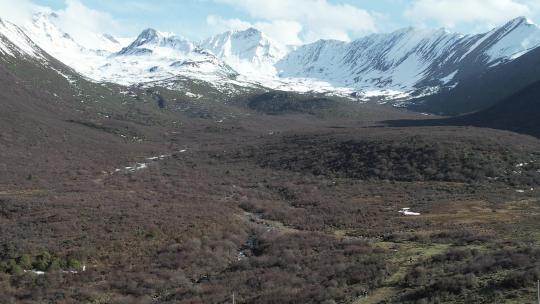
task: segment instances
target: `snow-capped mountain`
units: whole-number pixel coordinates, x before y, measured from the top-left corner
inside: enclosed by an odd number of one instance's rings
[[[151,29],[146,29],[129,45],[117,53],[107,58],[107,63],[100,67],[100,72],[106,80],[119,83],[118,79],[123,79],[121,83],[126,84],[132,84],[171,79],[180,76],[184,76],[211,81],[226,79],[233,79],[239,74],[228,65],[209,52],[197,46],[188,40],[170,33],[164,33]]]
[[[195,50],[196,48],[195,44],[181,37],[179,37],[171,33],[167,33],[159,32],[154,29],[146,29],[128,46],[120,51],[117,55],[138,55],[151,54],[155,52],[171,50],[185,54],[187,54]]]
[[[210,53],[197,47],[195,43],[169,33],[162,33],[152,29],[144,30],[136,39],[126,43],[126,39],[122,39],[106,34],[96,34],[88,40],[95,42],[92,48],[85,47],[61,29],[57,21],[58,16],[53,13],[36,13],[30,21],[25,23],[21,30],[22,33],[27,33],[31,40],[53,57],[90,79],[99,82],[110,82],[129,85],[168,79],[181,76],[210,81],[234,78],[237,74],[233,69]]]
[[[455,45],[460,38],[459,34],[451,34],[441,30],[436,31],[407,28],[388,34],[375,34],[349,43],[338,41],[321,41],[302,47],[288,55],[285,59],[277,63],[280,75],[290,77],[308,77],[326,80],[337,85],[350,86],[357,88],[378,88],[409,89],[422,79],[422,74],[434,61],[440,59],[447,49]]]
[[[27,58],[44,60],[45,59],[40,49],[26,34],[20,27],[6,20],[0,19],[0,54],[12,57],[17,57],[21,56]]]
[[[323,40],[303,46],[289,54],[276,64],[281,77],[307,77],[327,81],[337,86],[345,86],[360,89],[390,89],[404,91],[423,89],[424,91],[437,90],[441,87],[453,85],[471,71],[478,73],[492,66],[510,61],[540,45],[540,28],[524,18],[518,18],[487,33],[476,35],[461,35],[443,30],[425,30],[410,28],[399,30],[389,34],[374,34],[349,43],[339,41]]]
[[[56,57],[64,58],[70,55],[77,56],[81,53],[108,54],[119,51],[123,46],[125,40],[106,34],[91,33],[93,37],[87,37],[95,45],[89,46],[84,46],[79,41],[75,41],[69,34],[63,31],[60,27],[57,14],[40,12],[35,14],[30,21],[22,25],[26,34],[42,48],[50,54]]]
[[[252,28],[242,31],[229,31],[197,43],[176,35],[149,29],[142,31],[138,37],[129,41],[105,34],[93,34],[84,45],[63,31],[54,13],[37,13],[33,19],[19,27],[5,22],[1,23],[0,31],[3,35],[0,52],[5,53],[12,49],[5,45],[20,44],[19,48],[28,54],[40,54],[34,48],[41,49],[88,78],[98,82],[111,82],[126,85],[173,81],[180,77],[204,81],[215,86],[227,84],[250,87],[254,85],[276,89],[297,91],[335,92],[354,95],[365,100],[384,96],[384,101],[409,99],[452,89],[472,75],[476,75],[494,67],[508,63],[540,46],[540,28],[525,18],[518,18],[486,33],[474,35],[462,35],[441,29],[435,30],[407,28],[386,34],[373,34],[351,42],[323,40],[294,49],[277,43],[260,31]]]
[[[209,50],[219,58],[226,62],[242,74],[255,73],[261,73],[269,75],[275,75],[276,71],[274,66],[276,62],[283,58],[289,52],[289,48],[273,40],[257,29],[251,28],[241,31],[229,31],[215,36],[201,42],[199,47]]]

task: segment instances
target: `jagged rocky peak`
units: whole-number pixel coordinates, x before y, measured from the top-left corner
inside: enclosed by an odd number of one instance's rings
[[[540,46],[540,27],[525,17],[518,17],[508,22],[502,26],[494,29],[484,35],[483,40],[481,40],[482,44],[488,48],[484,53],[486,54],[489,61],[492,65],[501,63],[518,58],[531,50]]]
[[[247,29],[242,31],[235,31],[234,30],[233,35],[240,36],[246,38],[256,37],[259,38],[263,38],[264,34],[259,30],[255,28],[251,27]]]
[[[289,52],[288,47],[270,38],[258,29],[252,27],[245,30],[239,30],[224,32],[201,42],[201,47],[209,50],[220,58],[227,60],[239,60],[258,64],[265,63],[274,63],[285,56]]]
[[[509,21],[505,26],[506,27],[511,26],[530,25],[535,25],[535,23],[533,21],[526,17],[522,16],[520,16]]]
[[[518,17],[509,21],[503,25],[499,27],[494,28],[493,30],[487,33],[506,34],[518,31],[527,30],[532,30],[539,29],[538,25],[537,25],[527,18],[522,16],[523,17]]]
[[[137,38],[132,44],[132,46],[141,46],[145,44],[154,43],[159,43],[160,38],[165,35],[160,35],[159,32],[154,29],[150,28],[149,28],[142,31]]]
[[[180,37],[172,33],[160,32],[151,28],[149,28],[142,31],[136,39],[127,47],[121,50],[118,54],[121,55],[133,55],[150,54],[154,52],[156,48],[166,48],[185,53],[193,52],[196,48],[196,45],[190,41],[182,37]]]

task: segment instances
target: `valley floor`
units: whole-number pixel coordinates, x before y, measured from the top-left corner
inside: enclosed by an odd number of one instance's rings
[[[540,180],[538,168],[540,140],[504,131],[459,127],[388,128],[378,121],[420,117],[384,107],[362,107],[363,116],[335,117],[293,113],[267,115],[242,109],[225,117],[193,117],[197,104],[179,111],[162,115],[164,120],[148,120],[141,112],[112,119],[93,119],[91,123],[73,114],[60,114],[74,119],[53,119],[43,122],[44,134],[5,127],[0,135],[4,157],[0,165],[6,169],[0,179],[0,291],[4,303],[231,303],[233,293],[237,303],[525,303],[535,301],[535,284],[540,272]],[[420,216],[405,216],[398,211],[409,207]],[[46,131],[50,121],[57,121],[59,131]],[[125,134],[140,139],[126,141]],[[44,271],[43,276],[27,270]]]

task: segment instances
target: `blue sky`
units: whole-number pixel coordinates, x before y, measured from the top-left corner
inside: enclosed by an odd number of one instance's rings
[[[228,29],[241,29],[251,26],[259,28],[277,40],[290,44],[297,44],[311,42],[321,38],[330,39],[350,40],[370,33],[391,31],[402,27],[411,26],[437,28],[445,27],[453,31],[468,33],[485,31],[515,17],[523,15],[535,21],[540,20],[540,0],[175,0],[17,0],[48,7],[56,11],[63,12],[73,24],[72,28],[96,27],[92,30],[108,32],[123,36],[136,36],[142,29],[150,27],[179,34],[191,39],[198,40]],[[12,0],[0,0],[0,11],[12,4]]]

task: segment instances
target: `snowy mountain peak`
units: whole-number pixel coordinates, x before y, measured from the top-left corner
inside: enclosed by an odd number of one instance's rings
[[[117,55],[139,55],[150,54],[154,52],[158,49],[167,49],[178,52],[187,53],[194,51],[196,48],[195,44],[184,38],[175,35],[171,33],[160,32],[150,28],[144,30],[130,45],[120,51]]]
[[[147,29],[143,30],[136,39],[131,45],[136,47],[151,43],[159,44],[160,40],[166,38],[170,35],[164,35],[160,33],[154,29],[150,28]]]
[[[527,17],[522,16],[513,19],[506,23],[503,27],[507,28],[511,28],[522,25],[535,25],[533,21],[527,18]]]
[[[518,17],[499,27],[485,34],[480,41],[488,48],[485,52],[489,59],[490,65],[495,65],[515,59],[521,56],[531,50],[540,46],[540,27],[524,17]]]
[[[20,27],[6,20],[0,19],[0,54],[12,56],[13,57],[21,55],[25,57],[43,59],[44,61],[44,57],[41,50],[39,48],[26,34]]]
[[[233,32],[233,34],[234,36],[247,38],[255,37],[259,39],[268,39],[264,33],[255,28],[251,27],[247,29],[242,31],[238,30]]]
[[[245,74],[260,73],[267,75],[276,75],[274,64],[288,53],[289,48],[273,40],[257,29],[253,28],[248,29],[239,31],[228,31],[205,40],[200,43],[201,48],[209,50],[219,58],[227,62],[238,71]]]
[[[67,52],[90,52],[111,53],[119,51],[125,45],[120,40],[109,34],[88,33],[82,43],[61,28],[61,24],[59,17],[56,13],[40,12],[33,15],[30,21],[23,25],[25,32],[41,47],[50,54],[56,57]]]

